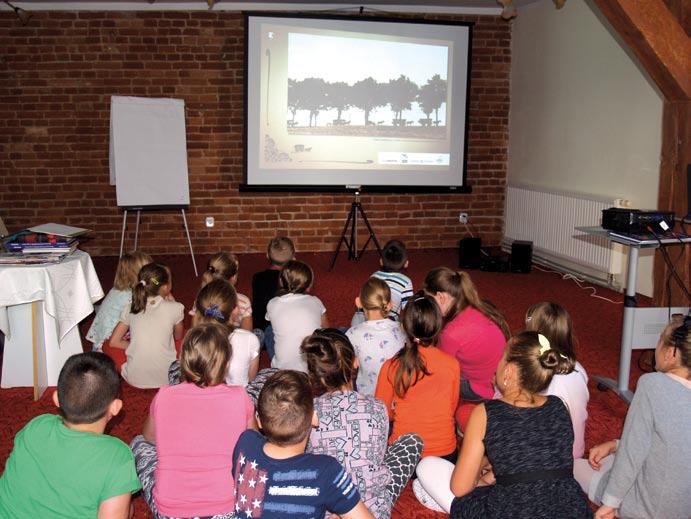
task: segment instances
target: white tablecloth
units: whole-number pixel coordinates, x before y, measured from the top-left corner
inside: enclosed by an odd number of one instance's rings
[[[104,294],[90,256],[82,251],[76,251],[61,262],[56,264],[29,266],[0,266],[0,329],[6,336],[2,375],[2,387],[33,386],[33,369],[31,337],[31,302],[40,302],[41,313],[38,317],[39,347],[45,349],[47,385],[56,385],[59,372],[67,357],[82,350],[77,324],[93,311],[93,303],[101,299]]]

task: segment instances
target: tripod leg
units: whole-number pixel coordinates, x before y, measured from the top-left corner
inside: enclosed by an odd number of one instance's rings
[[[349,252],[349,260],[350,258],[352,243],[348,242],[347,236],[347,232],[348,228],[355,216],[355,209],[353,204],[347,218],[344,226],[336,249],[332,258],[331,264],[329,268],[329,271],[333,270],[341,247],[344,242],[345,242]]]
[[[359,255],[362,255],[371,239],[374,243],[381,259],[382,251],[380,245],[372,228],[369,222],[365,213],[360,204],[358,204],[357,208],[364,221],[367,228],[369,232],[369,237],[362,249]]]

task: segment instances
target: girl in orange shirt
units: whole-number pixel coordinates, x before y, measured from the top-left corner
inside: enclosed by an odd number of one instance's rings
[[[454,414],[458,403],[460,387],[460,368],[455,358],[437,349],[435,345],[443,324],[443,318],[439,307],[433,298],[420,291],[411,299],[402,312],[401,323],[407,336],[406,345],[395,356],[384,363],[379,375],[375,396],[384,401],[393,419],[393,429],[389,439],[389,444],[405,433],[416,433],[422,437],[424,444],[422,457],[433,455],[444,458],[454,463],[457,456],[457,444],[454,422]]]

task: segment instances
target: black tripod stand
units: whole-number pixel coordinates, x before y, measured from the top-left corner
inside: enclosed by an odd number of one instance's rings
[[[339,240],[338,245],[334,254],[332,260],[329,270],[332,270],[336,262],[341,247],[345,242],[348,252],[348,260],[357,260],[364,252],[371,241],[373,241],[380,257],[382,253],[380,245],[370,224],[359,200],[359,191],[355,191],[355,199],[351,204],[351,208]],[[357,227],[358,213],[362,218],[369,232],[369,236],[365,243],[360,251],[358,251],[357,238]],[[348,229],[350,225],[350,235],[348,238]]]

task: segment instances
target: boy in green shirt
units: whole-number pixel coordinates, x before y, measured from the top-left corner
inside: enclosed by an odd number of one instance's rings
[[[115,437],[103,434],[108,421],[119,413],[123,402],[119,399],[120,381],[112,360],[102,353],[90,352],[71,356],[66,362],[59,375],[57,391],[52,396],[63,417],[47,413],[34,418],[16,435],[13,448],[0,481],[0,518],[125,519],[129,517],[131,494],[140,488],[131,451],[125,443]]]

